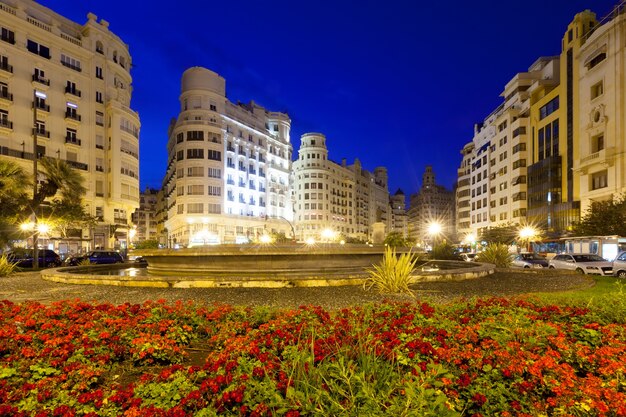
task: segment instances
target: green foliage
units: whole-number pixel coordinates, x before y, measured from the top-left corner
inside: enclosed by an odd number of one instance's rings
[[[154,239],[150,239],[152,240],[146,240],[134,243],[134,248],[137,249],[157,249],[159,248],[159,244],[158,240]]]
[[[404,237],[401,233],[397,232],[390,232],[386,237],[383,243],[387,246],[394,247],[411,247],[413,244],[412,240]]]
[[[512,259],[508,246],[506,244],[498,243],[493,243],[488,245],[485,249],[476,256],[476,262],[488,263],[496,265],[496,267],[503,268],[509,267],[511,265]]]
[[[369,277],[363,286],[368,290],[374,288],[381,293],[404,293],[412,295],[412,291],[408,288],[411,274],[415,268],[417,258],[411,253],[403,253],[397,257],[395,249],[390,247],[386,247],[382,262],[377,265],[373,265],[373,269],[368,269]]]
[[[16,225],[25,212],[30,212],[28,208],[29,199],[30,181],[25,171],[18,165],[10,161],[0,158],[0,247],[5,246],[19,235]]]
[[[271,237],[273,242],[279,244],[286,243],[291,241],[291,239],[287,238],[284,232],[274,232],[270,234]]]
[[[480,241],[485,241],[489,244],[500,244],[511,245],[516,239],[518,235],[518,226],[512,225],[508,225],[504,226],[499,226],[491,227],[483,231],[480,237]]]
[[[613,235],[626,236],[626,194],[622,194],[609,201],[594,201],[582,217],[580,222],[574,225],[573,230],[574,234],[579,236],[602,235]]]
[[[78,266],[88,266],[92,265],[92,264],[89,259],[90,258],[86,258],[82,260],[78,263]]]
[[[458,259],[458,257],[453,246],[445,241],[434,246],[431,254],[431,258],[439,260],[454,260]]]
[[[16,267],[16,263],[14,263],[10,262],[6,256],[7,255],[4,255],[0,256],[0,277],[4,277],[10,275],[15,271]]]

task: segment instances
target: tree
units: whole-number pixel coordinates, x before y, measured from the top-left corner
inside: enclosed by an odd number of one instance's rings
[[[26,210],[29,204],[29,196],[27,190],[31,183],[27,175],[21,167],[13,162],[5,159],[0,159],[0,248],[5,246],[11,240],[16,237],[16,230],[15,225]]]
[[[616,197],[612,200],[593,202],[582,217],[580,221],[573,226],[573,230],[576,235],[583,236],[592,236],[613,235],[626,236],[626,193]]]
[[[33,199],[33,209],[37,208],[47,198],[53,197],[59,192],[62,201],[71,205],[80,205],[83,197],[86,191],[84,184],[84,179],[81,174],[70,166],[64,161],[59,159],[43,158],[39,162],[43,169],[40,173],[44,175],[45,179],[39,187],[37,193]]]
[[[518,226],[508,224],[504,226],[495,226],[485,230],[481,235],[480,238],[481,241],[485,241],[489,244],[496,243],[500,244],[511,245],[516,239],[518,235]]]
[[[394,231],[388,234],[385,239],[383,243],[387,246],[392,247],[411,247],[413,243],[410,239],[406,239],[401,233]]]
[[[157,249],[159,248],[159,244],[158,240],[154,239],[150,239],[152,240],[146,240],[134,243],[134,249]]]

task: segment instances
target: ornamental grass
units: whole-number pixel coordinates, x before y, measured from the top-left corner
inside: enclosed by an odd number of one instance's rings
[[[368,304],[331,312],[312,305],[292,310],[237,308],[226,305],[205,306],[191,303],[95,304],[69,300],[52,304],[0,302],[0,416],[181,416],[503,416],[626,416],[626,328],[623,301],[599,302],[596,307],[556,305],[530,299],[489,298],[434,307],[424,302]]]
[[[8,259],[6,255],[2,255],[1,257],[0,255],[0,277],[4,277],[10,275],[15,272],[17,263],[12,262]]]
[[[367,290],[373,289],[383,294],[404,293],[402,294],[414,295],[408,286],[411,281],[411,275],[415,268],[418,258],[411,253],[403,253],[398,256],[394,247],[386,246],[382,261],[378,264],[373,265],[373,268],[367,270],[369,275],[363,286]]]

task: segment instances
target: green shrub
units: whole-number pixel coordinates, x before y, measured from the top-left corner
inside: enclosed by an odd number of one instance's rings
[[[493,243],[488,245],[485,249],[476,256],[476,261],[480,262],[493,264],[500,268],[505,268],[511,266],[512,258],[508,247],[506,244],[498,243]]]
[[[442,260],[455,260],[459,258],[456,253],[454,247],[445,241],[434,246],[431,255],[431,259]]]
[[[413,293],[408,287],[410,280],[410,276],[414,269],[418,259],[411,252],[402,254],[397,257],[395,249],[387,246],[381,264],[373,265],[373,269],[368,269],[369,276],[367,280],[364,284],[364,288],[368,290],[374,288],[380,293],[404,293],[412,295]]]
[[[88,266],[92,265],[92,264],[89,259],[90,258],[86,258],[82,260],[77,264],[80,266]]]
[[[16,268],[16,263],[14,263],[10,262],[6,256],[7,255],[3,255],[1,256],[0,257],[0,277],[8,276],[14,272]]]

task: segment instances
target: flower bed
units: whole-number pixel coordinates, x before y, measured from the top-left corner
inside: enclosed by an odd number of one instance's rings
[[[566,415],[626,416],[626,328],[622,311],[612,315],[603,310],[542,304],[534,301],[495,298],[435,307],[422,303],[388,303],[355,307],[332,313],[310,305],[296,310],[240,309],[224,305],[207,307],[188,303],[149,302],[142,305],[94,305],[78,301],[67,301],[46,306],[36,303],[14,304],[7,301],[0,303],[0,416],[240,416],[360,415],[507,416]]]

